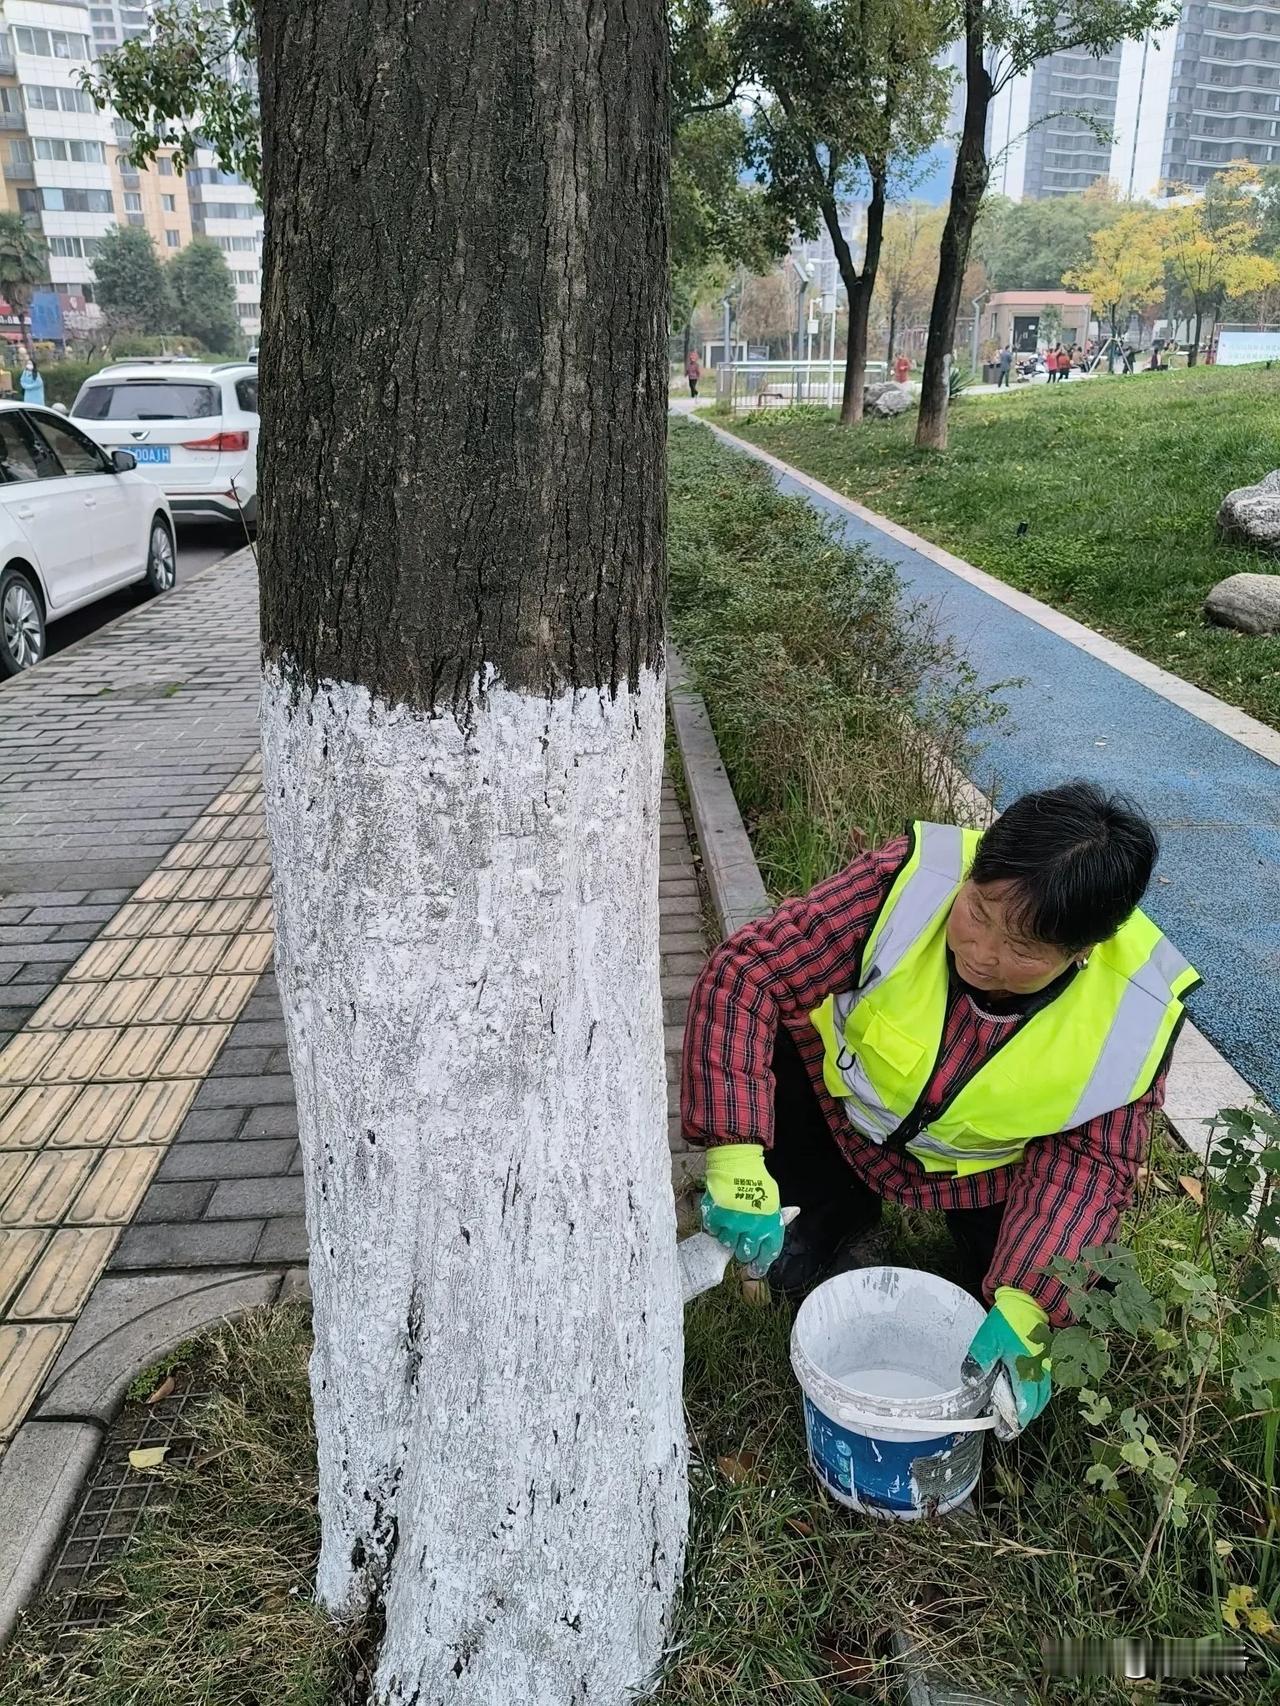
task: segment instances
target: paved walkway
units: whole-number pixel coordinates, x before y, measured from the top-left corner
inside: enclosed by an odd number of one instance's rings
[[[0,1455],[31,1413],[60,1422],[106,1421],[101,1346],[115,1335],[119,1362],[131,1319],[202,1292],[256,1302],[307,1256],[296,1111],[272,960],[270,877],[256,730],[258,677],[256,573],[245,551],[206,572],[183,598],[152,605],[0,689],[0,1014]],[[700,889],[679,805],[668,781],[662,801],[662,966],[669,1081],[674,1085],[687,995],[705,952]],[[686,1166],[672,1106],[670,1129],[676,1172]]]
[[[974,779],[1000,800],[1080,774],[1135,795],[1158,825],[1163,848],[1157,881],[1147,899],[1150,912],[1205,976],[1206,985],[1191,998],[1195,1021],[1234,1067],[1275,1107],[1280,1103],[1280,766],[966,579],[864,516],[853,515],[835,497],[814,490],[815,482],[775,473],[780,489],[805,498],[834,520],[845,540],[892,562],[985,681],[999,684],[1011,716],[980,748]]]

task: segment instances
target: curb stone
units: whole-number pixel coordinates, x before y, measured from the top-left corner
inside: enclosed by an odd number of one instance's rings
[[[102,1439],[101,1428],[88,1421],[26,1421],[13,1438],[0,1462],[0,1645],[7,1640],[19,1612],[38,1589],[65,1526],[75,1508]]]

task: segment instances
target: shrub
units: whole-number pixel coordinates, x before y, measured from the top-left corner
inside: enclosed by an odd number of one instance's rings
[[[886,839],[914,816],[952,815],[969,732],[1000,714],[965,664],[934,630],[923,607],[908,602],[893,567],[864,550],[843,545],[834,526],[804,501],[781,496],[762,467],[723,447],[700,425],[673,425],[670,443],[670,605],[673,634],[705,698],[737,797],[749,820],[767,883],[776,894],[803,891],[844,862],[856,846]]]

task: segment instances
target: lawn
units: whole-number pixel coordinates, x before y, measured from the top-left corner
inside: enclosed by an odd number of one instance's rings
[[[1280,726],[1280,637],[1249,637],[1207,625],[1200,610],[1205,593],[1219,579],[1240,570],[1280,570],[1280,563],[1217,540],[1214,517],[1223,494],[1280,466],[1280,370],[1199,368],[1168,374],[1110,378],[1007,395],[962,396],[952,410],[950,448],[943,454],[914,449],[914,416],[842,430],[826,410],[770,410],[723,421],[733,430],[850,496],[1275,726]]]

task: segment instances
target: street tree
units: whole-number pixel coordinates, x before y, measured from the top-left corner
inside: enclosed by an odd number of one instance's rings
[[[1055,51],[1082,48],[1099,55],[1128,37],[1139,37],[1149,28],[1177,17],[1172,0],[990,0],[963,0],[964,111],[946,220],[940,242],[938,273],[930,315],[916,442],[922,448],[945,449],[947,441],[948,370],[975,221],[988,186],[990,167],[987,145],[988,117],[993,98],[1008,84]]]
[[[30,349],[30,304],[34,289],[49,278],[47,243],[40,235],[28,229],[21,213],[0,212],[0,294],[18,316],[23,339]]]
[[[166,269],[176,329],[184,335],[197,340],[212,352],[233,353],[240,339],[236,308],[235,285],[223,254],[216,244],[207,238],[196,238],[170,260]]]
[[[644,1686],[664,1652],[686,1528],[681,1325],[666,1118],[658,944],[658,815],[662,763],[668,123],[666,33],[660,0],[606,0],[592,8],[492,0],[484,6],[261,0],[259,43],[266,223],[262,415],[262,715],[280,983],[298,1099],[311,1253],[323,1605],[376,1631],[375,1702],[408,1706],[618,1705]]]
[[[1149,208],[1133,208],[1092,232],[1090,260],[1065,276],[1067,287],[1091,294],[1098,318],[1106,317],[1114,340],[1119,340],[1132,317],[1159,300],[1163,292],[1164,260],[1161,243],[1160,216]]]
[[[896,349],[899,329],[905,319],[912,318],[926,306],[937,263],[937,245],[942,216],[927,205],[914,200],[888,207],[885,218],[878,281],[878,298],[887,321],[886,359],[891,363]]]
[[[949,6],[929,0],[730,0],[737,50],[760,94],[754,131],[756,166],[767,175],[769,196],[805,236],[815,234],[819,219],[826,226],[849,303],[849,328],[841,422],[848,425],[862,418],[870,307],[878,270],[892,174],[904,177],[939,136],[945,121],[951,76],[936,61],[952,29]],[[857,193],[866,195],[866,237],[860,262],[841,222],[841,206]]]
[[[97,299],[112,335],[131,331],[151,335],[173,330],[173,302],[166,273],[148,232],[140,227],[110,227],[99,241],[92,263]]]
[[[776,270],[768,274],[745,279],[738,305],[737,324],[742,337],[752,342],[771,346],[785,342],[794,330],[796,319],[795,292],[783,271]]]

